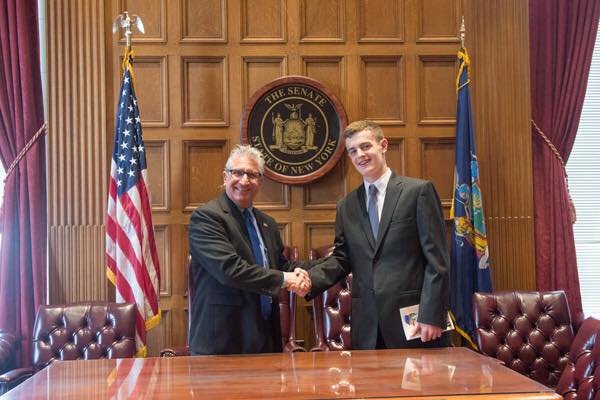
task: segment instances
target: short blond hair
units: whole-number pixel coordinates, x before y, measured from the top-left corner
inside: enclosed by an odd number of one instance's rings
[[[382,128],[374,122],[370,120],[359,120],[351,123],[346,127],[344,131],[344,136],[346,140],[350,138],[357,133],[366,130],[372,133],[377,142],[379,142],[384,139],[384,136]]]

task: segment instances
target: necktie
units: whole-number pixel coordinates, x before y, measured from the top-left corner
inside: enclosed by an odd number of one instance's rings
[[[258,234],[254,225],[252,216],[249,210],[245,209],[243,212],[244,219],[251,243],[252,249],[256,264],[260,265],[264,267],[265,265],[263,258],[262,251],[260,245],[260,240]],[[261,305],[261,314],[264,319],[268,319],[271,313],[272,309],[271,298],[265,295],[260,295]]]
[[[377,187],[373,184],[369,185],[369,197],[368,214],[372,232],[373,238],[377,241],[378,228],[379,224],[378,207],[377,198],[378,191]]]

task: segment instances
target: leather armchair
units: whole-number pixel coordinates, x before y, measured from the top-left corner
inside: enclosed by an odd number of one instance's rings
[[[284,288],[281,288],[279,295],[280,327],[281,331],[283,351],[289,352],[307,351],[297,343],[295,335],[296,303],[296,294],[289,292]],[[189,342],[188,345],[176,347],[166,348],[160,351],[159,357],[190,356]],[[191,310],[191,305],[193,300],[195,284],[193,279],[191,257],[189,255],[187,267],[188,273],[188,310]],[[298,247],[285,246],[283,254],[285,258],[291,261],[298,261]],[[189,337],[191,319],[188,315],[188,341]]]
[[[335,351],[351,349],[351,304],[352,274],[349,274],[346,278],[337,283],[326,291],[313,299],[313,311],[315,335],[315,345],[310,351]],[[333,246],[324,246],[316,249],[312,249],[309,256],[311,260],[315,260],[329,256],[333,251]]]
[[[556,390],[564,399],[572,400],[577,399],[596,399],[600,397],[600,369],[597,368],[600,363],[600,320],[589,318],[582,323],[574,340],[568,356],[568,362],[562,374]]]
[[[4,331],[0,331],[0,374],[4,373],[15,368],[16,364],[16,351],[20,343],[16,336],[11,333]]]
[[[0,376],[0,392],[4,393],[45,367],[55,360],[64,360],[114,358],[130,358],[135,356],[136,349],[135,342],[135,328],[136,310],[134,304],[124,303],[96,302],[82,302],[65,305],[43,305],[39,307],[34,325],[33,336],[33,366],[29,368],[22,368],[10,371]]]
[[[555,387],[563,370],[567,364],[568,355],[574,336],[567,299],[563,291],[547,292],[522,292],[506,291],[491,293],[474,293],[473,298],[473,308],[478,346],[482,353],[500,360],[508,367],[545,385]]]

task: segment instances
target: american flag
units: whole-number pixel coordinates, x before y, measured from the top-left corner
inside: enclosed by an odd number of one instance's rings
[[[128,302],[137,304],[136,333],[136,344],[137,356],[143,357],[147,354],[146,341],[146,331],[157,325],[160,321],[159,294],[160,271],[152,223],[145,154],[138,105],[134,90],[134,77],[132,67],[132,52],[128,49],[123,63],[124,71],[120,92],[116,119],[106,222],[107,275],[116,288],[116,302]]]

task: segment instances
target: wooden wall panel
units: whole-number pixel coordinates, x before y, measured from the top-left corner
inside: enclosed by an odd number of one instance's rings
[[[181,29],[181,42],[194,43],[223,43],[227,42],[227,4],[226,0],[181,0],[181,21],[179,22]]]
[[[473,61],[471,71],[474,119],[478,141],[481,178],[495,288],[532,288],[534,279],[531,177],[527,4],[519,0],[492,2],[485,0],[349,0],[345,1],[285,0],[228,1],[224,0],[115,0],[103,1],[48,0],[49,138],[49,243],[51,301],[114,297],[104,275],[104,217],[116,95],[121,78],[120,63],[124,43],[109,31],[113,18],[123,7],[143,16],[148,35],[134,35],[139,98],[148,158],[153,210],[163,267],[161,307],[164,311],[162,326],[151,333],[150,354],[156,354],[160,347],[185,344],[187,332],[186,257],[188,250],[188,221],[193,208],[219,194],[223,167],[228,151],[240,141],[239,121],[246,101],[256,89],[278,76],[296,74],[314,77],[330,87],[344,105],[350,121],[368,117],[381,123],[390,142],[387,160],[396,173],[432,179],[447,208],[452,188],[456,54],[459,44],[456,33],[463,13],[467,24],[467,44]],[[266,179],[256,205],[277,219],[286,243],[298,246],[301,258],[306,258],[311,247],[333,242],[334,202],[363,182],[345,155],[343,160],[324,178],[308,185],[283,185]],[[309,347],[313,339],[310,306],[301,298],[298,303],[298,335]]]
[[[132,36],[133,43],[164,43],[167,39],[166,35],[167,5],[167,0],[119,0],[119,13],[123,13],[124,11],[128,11],[130,16],[139,15],[142,19],[146,33],[143,35],[136,34]],[[120,33],[122,43],[125,41],[122,29]]]
[[[344,41],[345,7],[345,0],[300,0],[300,30],[301,43],[313,42],[332,43]]]
[[[170,211],[170,180],[169,173],[170,167],[169,142],[165,140],[144,140],[145,148],[146,160],[148,168],[147,172],[152,209],[154,211]]]
[[[402,42],[404,38],[404,24],[405,20],[404,5],[405,1],[401,0],[380,0],[375,3],[367,0],[357,0],[359,21],[359,42]]]
[[[448,211],[451,206],[454,187],[453,181],[454,177],[454,168],[450,167],[454,165],[455,155],[455,138],[426,138],[422,140],[421,155],[422,159],[420,176],[425,179],[430,180],[435,186],[443,206]]]
[[[160,296],[170,296],[172,292],[172,275],[170,259],[170,235],[169,226],[154,224],[155,239],[161,274],[160,287]]]
[[[229,126],[229,112],[228,67],[226,57],[187,57],[182,60],[183,70],[182,75],[184,92],[182,100],[183,106],[183,116],[184,126]]]
[[[184,202],[186,211],[193,211],[199,206],[218,196],[221,191],[221,187],[223,183],[223,169],[229,153],[226,141],[218,140],[211,141],[188,141],[184,142],[184,151],[183,155],[184,165]]]
[[[243,70],[242,75],[244,92],[243,90],[243,102],[245,103],[251,96],[254,92],[269,82],[287,74],[286,57],[272,56],[270,57],[243,57]]]
[[[241,25],[242,41],[248,43],[286,42],[287,32],[287,17],[286,1],[280,0],[242,0],[241,5],[242,9],[241,14]]]
[[[136,95],[138,99],[139,105],[141,122],[143,127],[167,127],[169,123],[169,107],[168,98],[169,90],[167,78],[168,74],[167,69],[167,60],[165,56],[160,57],[136,56],[135,59],[135,71],[134,69]]]
[[[390,124],[403,124],[405,116],[405,75],[401,56],[368,56],[361,58],[362,62],[362,72],[361,76],[362,92],[361,98],[362,102],[363,117],[373,120],[383,125]]]
[[[461,9],[461,0],[418,0],[417,35],[419,42],[458,42],[458,32],[460,28],[459,22],[462,16]]]
[[[419,81],[418,85],[418,118],[419,124],[455,124],[456,102],[455,98],[456,88],[455,80],[458,70],[457,60],[456,55],[419,55],[418,77]]]

